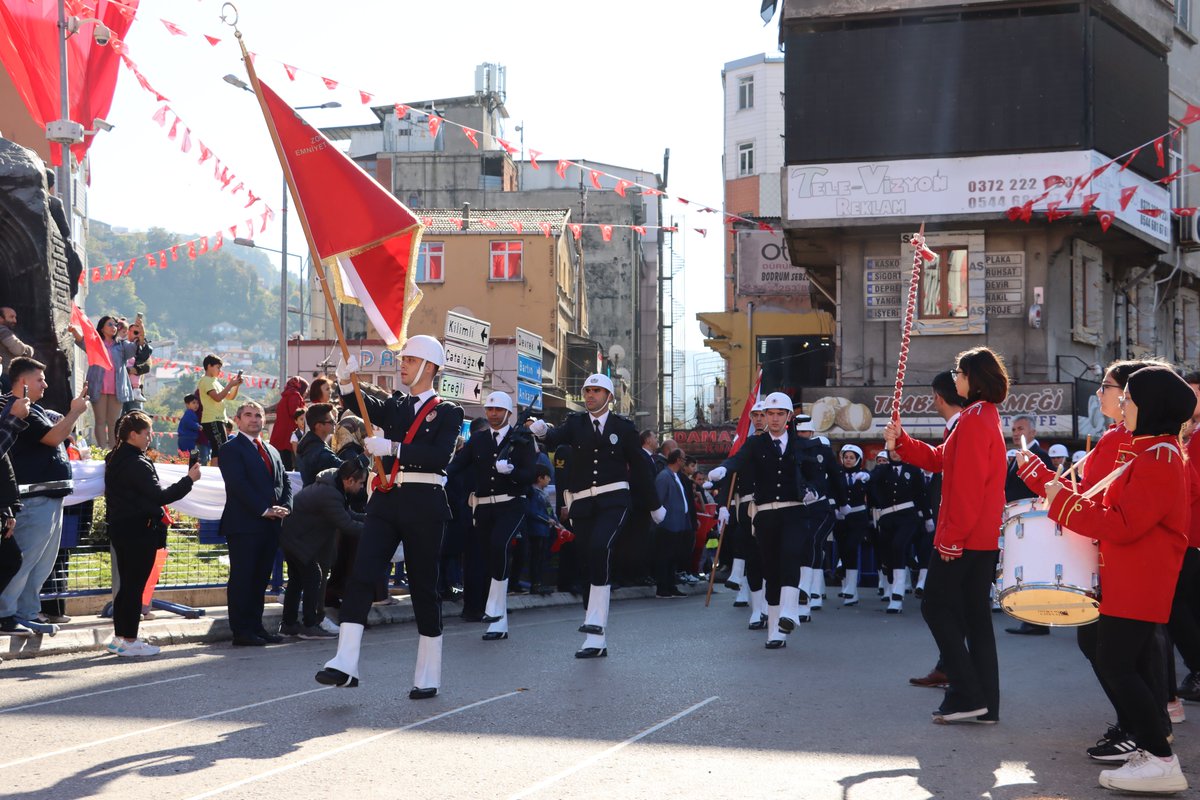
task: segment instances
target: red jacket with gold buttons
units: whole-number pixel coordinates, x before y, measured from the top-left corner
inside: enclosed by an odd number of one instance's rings
[[[1118,455],[1122,447],[1127,447],[1132,437],[1123,423],[1116,423],[1108,428],[1084,461],[1077,488],[1081,492],[1098,483],[1116,468]],[[1041,497],[1045,498],[1045,484],[1054,478],[1055,473],[1039,459],[1033,458],[1019,469],[1018,475],[1031,490]]]
[[[1101,615],[1158,623],[1167,623],[1187,541],[1190,518],[1187,469],[1176,436],[1135,436],[1118,454],[1118,465],[1130,463],[1099,498],[1087,499],[1066,489],[1059,492],[1050,505],[1049,517],[1070,531],[1099,541]]]

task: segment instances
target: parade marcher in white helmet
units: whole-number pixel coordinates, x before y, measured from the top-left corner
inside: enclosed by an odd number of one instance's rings
[[[1066,446],[1061,444],[1053,444],[1048,451],[1048,455],[1053,469],[1065,468],[1065,466],[1070,454]]]
[[[442,644],[442,619],[437,587],[441,545],[450,510],[445,493],[445,469],[450,462],[463,420],[463,409],[438,397],[435,387],[437,371],[445,364],[443,346],[432,336],[419,335],[409,338],[400,353],[400,379],[411,393],[394,392],[386,401],[364,395],[364,405],[355,412],[371,419],[375,434],[363,442],[369,454],[381,458],[385,476],[371,496],[353,570],[342,600],[337,653],[315,677],[320,684],[353,687],[359,684],[359,655],[361,640],[376,585],[391,569],[391,558],[400,543],[404,545],[405,563],[419,638],[411,699],[433,698],[440,687]],[[349,379],[358,368],[356,357],[338,364],[336,372],[343,399],[353,410],[357,405]]]
[[[834,531],[839,557],[845,573],[842,588],[838,595],[847,607],[858,604],[859,549],[869,532],[870,520],[868,493],[869,473],[863,469],[863,451],[857,445],[849,444],[842,447],[840,457],[843,472],[842,477],[847,493],[846,503],[837,510],[837,520]]]
[[[490,625],[482,637],[486,641],[508,639],[507,598],[509,579],[509,549],[524,520],[528,493],[534,479],[537,451],[532,437],[525,428],[515,428],[511,425],[514,408],[511,397],[507,393],[491,392],[483,404],[488,427],[472,436],[454,457],[447,469],[449,478],[462,470],[473,469],[475,490],[468,501],[474,515],[471,536],[475,537],[478,551],[485,553],[490,580],[483,620]]]
[[[612,546],[635,513],[650,514],[656,525],[665,518],[666,512],[659,504],[655,490],[653,469],[641,449],[639,433],[632,421],[609,410],[613,395],[613,384],[606,374],[594,374],[585,379],[583,392],[586,411],[570,413],[560,427],[553,427],[541,420],[533,420],[526,424],[534,435],[544,440],[548,450],[554,451],[561,445],[569,445],[571,449],[567,476],[558,479],[572,524],[576,547],[581,554],[590,585],[584,623],[579,630],[586,635],[583,647],[575,653],[576,658],[607,657],[607,625],[611,586]]]
[[[793,402],[785,393],[773,392],[764,401],[767,423],[767,434],[753,437],[733,456],[709,473],[711,479],[720,480],[731,472],[752,477],[754,490],[753,523],[754,536],[761,552],[768,616],[767,649],[776,649],[786,647],[786,635],[796,628],[799,611],[801,564],[805,556],[804,547],[806,504],[816,502],[819,496],[803,479],[798,458],[802,448],[797,435],[788,431]]]
[[[726,525],[725,536],[732,557],[730,574],[725,582],[726,588],[737,590],[734,607],[747,607],[751,605],[750,581],[746,576],[748,551],[755,550],[750,531],[750,521],[748,517],[738,518],[738,506],[752,502],[752,489],[748,485],[746,477],[738,479],[738,485],[732,487],[735,495],[732,505],[727,491],[731,488],[728,479],[715,484],[714,493],[718,507],[727,509],[724,515],[719,514],[719,522]],[[751,408],[751,425],[747,436],[753,436],[765,427],[765,414],[761,396]],[[761,586],[761,573],[755,583]],[[765,607],[763,613],[765,619]]]
[[[846,488],[842,479],[842,473],[828,439],[817,435],[808,415],[797,413],[796,431],[802,446],[800,463],[804,478],[819,496],[822,501],[809,504],[806,516],[805,557],[801,567],[799,621],[808,622],[811,618],[810,611],[822,609],[825,589],[824,564],[826,543],[831,537],[836,520],[836,511],[846,505]]]

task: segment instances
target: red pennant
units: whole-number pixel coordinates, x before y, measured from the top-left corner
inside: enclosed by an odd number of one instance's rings
[[[483,219],[479,222],[485,227],[491,229],[498,229],[498,224],[493,220],[487,219]]]
[[[634,184],[629,181],[624,179],[620,179],[614,189],[617,194],[622,197],[625,197],[625,190]]]
[[[202,164],[209,158],[212,156],[212,151],[201,142],[197,142],[200,149],[200,157],[197,163]]]
[[[431,138],[436,138],[442,123],[442,119],[436,114],[430,114],[428,122],[428,127]]]
[[[111,264],[106,264],[104,275],[104,279],[106,281],[115,279],[116,275],[114,274],[113,269]]]
[[[567,169],[571,162],[564,160],[559,160],[556,167],[556,172],[561,179],[565,179]]]
[[[248,197],[249,197],[248,201],[243,208],[248,208],[260,199],[254,194],[251,190],[247,189]]]
[[[265,230],[268,219],[273,221],[275,217],[275,212],[268,206],[264,205],[264,209],[260,216],[261,220],[260,230]]]
[[[128,276],[131,272],[134,264],[134,260],[130,260],[126,265],[124,262],[118,262],[117,267],[119,271],[118,277],[122,278]]]
[[[1119,171],[1125,171],[1129,165],[1137,156],[1143,148],[1143,146],[1138,146],[1123,162]]]
[[[230,226],[228,229],[230,233],[230,235],[236,238],[236,235],[237,227],[235,224],[234,226]]]
[[[179,117],[176,117],[168,134],[168,139],[173,141],[177,138],[178,128],[180,121]]]
[[[428,228],[433,225],[433,218],[430,216],[422,216],[420,219],[422,225]]]
[[[1182,126],[1186,126],[1200,120],[1200,106],[1193,105],[1189,104],[1184,116],[1180,120]]]
[[[642,187],[641,195],[658,196],[663,194],[663,192],[657,189],[648,187]]]
[[[582,233],[582,225],[573,223],[568,225],[573,235],[575,240],[580,240]]]
[[[464,127],[462,129],[466,137],[471,142],[475,149],[479,149],[479,146],[475,131],[472,129]]]
[[[450,224],[457,230],[462,230],[463,224],[462,218],[457,217],[453,217],[449,219]]]
[[[166,117],[169,107],[164,105],[156,111],[152,118],[161,127],[165,127]]]
[[[1098,210],[1095,212],[1099,221],[1102,232],[1106,232],[1112,224],[1115,218],[1115,212],[1108,210]]]
[[[724,222],[729,225],[731,225],[742,220],[737,215],[726,214],[724,218]]]
[[[700,209],[700,213],[717,213],[716,209],[709,207],[705,207]]]
[[[1044,178],[1044,189],[1050,189],[1067,183],[1066,179],[1061,176],[1051,176]]]
[[[693,230],[698,233],[703,237],[706,238],[707,233],[707,229],[699,228],[694,228]]]
[[[164,25],[170,34],[177,36],[186,36],[188,33],[174,24],[164,19],[161,19],[162,24]]]
[[[1160,137],[1153,142],[1156,155],[1157,166],[1161,167],[1165,167],[1164,141],[1165,137]]]
[[[1152,217],[1157,218],[1161,216],[1165,213],[1163,209],[1157,208],[1144,208],[1138,210],[1141,214]]]
[[[183,139],[181,145],[181,152],[186,153],[190,152],[192,146],[190,134],[190,128],[185,128]]]
[[[510,156],[515,154],[518,152],[518,148],[514,147],[513,145],[506,141],[497,137],[496,140],[500,145]]]
[[[146,255],[147,261],[150,267],[155,268],[158,266],[157,261],[155,255],[151,253]],[[108,270],[111,271],[111,265],[108,265]]]
[[[601,230],[603,241],[608,242],[612,241],[613,229],[613,225],[609,224],[601,224]]]
[[[510,220],[509,225],[515,230],[517,234],[521,234],[523,230],[523,226],[521,222],[514,220]]]
[[[1194,216],[1197,212],[1197,207],[1178,207],[1172,209],[1172,213],[1181,217],[1189,217]]]
[[[281,63],[286,72],[288,77],[290,81],[295,81],[297,71],[296,67],[285,63]]]
[[[208,249],[208,236],[203,236],[205,237],[201,237],[198,252],[200,254],[205,254]]]
[[[360,90],[359,93],[362,104],[366,105],[370,103],[373,98],[372,94]]]
[[[663,226],[661,229],[663,232],[674,233],[678,232],[678,226]]]
[[[1182,168],[1162,178],[1158,182],[1165,186],[1168,186],[1180,177],[1182,173]]]
[[[407,115],[409,111],[409,106],[398,103],[394,105],[394,111],[398,120],[403,120]]]
[[[1028,201],[1021,206],[1021,220],[1027,223],[1031,222],[1033,210],[1033,201]]]
[[[646,227],[639,225],[632,225],[631,229],[638,234],[643,236],[646,235]]]
[[[98,267],[92,269],[91,278],[92,282],[98,282],[103,280],[101,271]]]
[[[1017,221],[1022,215],[1022,208],[1019,206],[1014,206],[1007,209],[1006,214],[1007,218],[1011,221]]]
[[[231,196],[235,195],[241,191],[244,187],[244,182],[239,181],[235,187],[231,191]]]
[[[1083,196],[1082,203],[1080,209],[1081,216],[1087,216],[1091,211],[1094,205],[1100,197],[1100,193],[1094,193]]]
[[[756,224],[760,231],[770,232],[774,232],[776,230],[768,223],[760,222]]]
[[[221,39],[205,34],[204,37],[210,45],[214,47],[218,45],[221,41]]]
[[[551,237],[551,224],[548,222],[539,222],[538,224],[545,237]]]
[[[223,245],[223,233],[219,231],[215,233],[215,242],[212,248],[213,251],[219,250]]]
[[[687,199],[682,197],[678,197],[677,200],[680,203],[686,205],[690,205],[691,203],[692,202]]]
[[[159,269],[165,269],[167,265],[168,261],[167,254],[165,251],[160,251],[158,255],[159,259]]]
[[[170,248],[171,260],[174,261],[178,260],[178,244],[173,244]]]
[[[530,164],[532,168],[536,170],[540,169],[536,159],[541,156],[543,152],[531,149],[529,152],[530,156]]]
[[[603,173],[597,170],[591,169],[593,170],[589,170],[589,174],[592,185],[597,189],[601,189],[602,187],[599,180],[600,177]]]
[[[1132,199],[1138,190],[1138,186],[1132,186],[1121,189],[1119,203],[1121,210],[1126,210]]]

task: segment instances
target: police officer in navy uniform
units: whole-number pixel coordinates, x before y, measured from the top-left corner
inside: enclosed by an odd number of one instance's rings
[[[789,421],[793,408],[791,399],[785,393],[773,392],[764,399],[767,423],[766,434],[753,437],[733,456],[709,473],[711,479],[720,480],[729,472],[752,475],[754,488],[753,533],[761,552],[768,612],[768,650],[786,647],[786,635],[795,629],[799,617],[800,571],[805,555],[805,534],[808,529],[808,504],[816,504],[820,495],[806,482],[801,469],[801,440],[793,433],[789,433]]]
[[[887,566],[891,568],[891,593],[886,613],[893,614],[901,612],[907,581],[907,565],[909,549],[925,521],[931,519],[924,479],[920,469],[892,459],[889,452],[887,462],[879,465],[872,471],[869,486],[871,501],[878,513],[878,531],[887,556]]]
[[[613,395],[613,385],[607,375],[594,374],[585,379],[583,391],[586,411],[570,413],[561,427],[552,427],[542,420],[532,420],[527,423],[531,432],[553,450],[564,444],[572,446],[566,477],[556,476],[558,487],[566,503],[578,549],[590,586],[584,623],[579,630],[586,635],[583,647],[575,653],[576,658],[607,657],[606,631],[611,589],[613,544],[637,509],[652,508],[651,516],[656,525],[664,519],[666,512],[658,503],[652,469],[641,450],[640,436],[632,421],[609,410]]]
[[[357,413],[373,422],[375,434],[363,442],[369,454],[381,458],[385,475],[368,502],[363,532],[340,612],[340,628],[337,653],[315,677],[320,684],[353,687],[359,684],[359,654],[362,635],[374,594],[373,586],[391,569],[391,558],[400,543],[404,545],[405,563],[419,638],[411,699],[433,698],[440,687],[442,644],[442,618],[437,586],[442,539],[450,511],[445,491],[446,471],[463,423],[463,411],[458,405],[439,399],[433,384],[444,361],[443,346],[432,336],[419,335],[409,338],[400,353],[400,377],[411,393],[396,392],[385,401],[367,395]],[[354,356],[338,365],[336,372],[343,398],[351,408],[357,405],[349,378],[359,367]]]
[[[842,588],[838,595],[846,607],[858,604],[859,549],[869,532],[870,522],[868,483],[871,475],[862,468],[863,451],[857,445],[847,444],[841,448],[840,457],[842,467],[841,482],[845,485],[846,495],[845,505],[838,509],[834,533],[840,559],[845,571]]]
[[[483,620],[490,625],[482,637],[485,641],[508,639],[507,602],[511,543],[523,524],[528,505],[526,498],[533,481],[537,454],[533,438],[524,427],[514,428],[510,423],[514,408],[511,396],[502,392],[491,392],[485,400],[483,406],[488,426],[470,438],[454,457],[447,469],[449,478],[464,470],[473,471],[475,489],[468,500],[474,512],[472,534],[476,550],[485,553],[490,581]]]
[[[837,509],[844,507],[846,494],[836,459],[827,439],[816,436],[809,416],[797,415],[796,431],[802,447],[801,466],[804,478],[817,493],[822,502],[809,504],[805,536],[806,558],[801,570],[800,588],[800,622],[810,621],[810,609],[820,609],[823,605],[825,544],[833,530]]]
[[[761,554],[753,535],[750,507],[754,499],[753,470],[730,473],[714,483],[714,493],[718,507],[718,521],[726,526],[726,538],[730,540],[734,557],[730,580],[738,590],[735,607],[750,607],[749,630],[762,630],[766,629],[768,616],[763,581]],[[760,398],[751,408],[751,428],[747,436],[749,440],[765,430],[765,414],[764,401]]]

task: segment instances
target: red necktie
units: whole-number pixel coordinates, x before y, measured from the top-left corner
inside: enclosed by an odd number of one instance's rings
[[[269,475],[273,478],[273,469],[270,457],[261,441],[259,440],[254,440],[260,455],[265,465]]]

